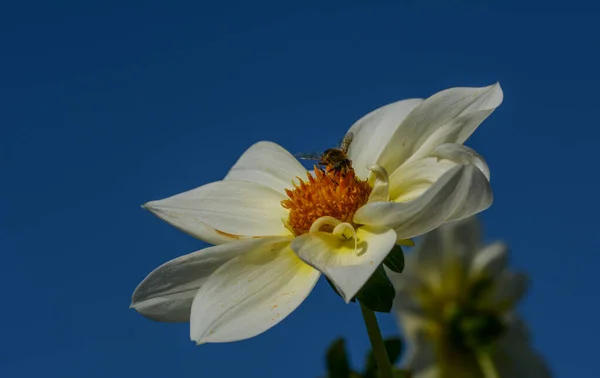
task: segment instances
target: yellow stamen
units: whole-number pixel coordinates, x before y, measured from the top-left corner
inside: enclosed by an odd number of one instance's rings
[[[294,189],[285,189],[289,198],[281,202],[282,206],[289,210],[288,226],[292,229],[295,235],[300,235],[309,232],[312,224],[318,219],[325,216],[330,216],[342,222],[350,223],[353,227],[357,226],[351,221],[356,211],[367,202],[372,189],[367,181],[363,181],[356,177],[352,167],[344,172],[336,170],[329,166],[325,169],[327,173],[314,166],[315,177],[307,173],[308,181],[300,180],[299,186],[294,183]],[[333,227],[325,225],[320,231],[333,231]]]

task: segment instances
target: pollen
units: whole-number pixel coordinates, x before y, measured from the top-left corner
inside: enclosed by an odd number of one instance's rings
[[[281,202],[282,206],[290,211],[287,226],[296,235],[301,235],[309,232],[312,224],[318,219],[325,216],[330,216],[342,222],[346,222],[356,226],[352,221],[355,212],[367,202],[372,189],[367,181],[363,181],[356,177],[353,168],[344,171],[336,170],[329,166],[324,170],[314,167],[315,177],[308,173],[306,182],[299,177],[299,184],[294,183],[294,189],[285,189],[289,198]],[[324,229],[331,226],[325,226],[320,231],[332,231]]]

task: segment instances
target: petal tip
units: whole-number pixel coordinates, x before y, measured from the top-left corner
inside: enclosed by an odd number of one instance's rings
[[[202,344],[206,342],[203,339],[203,334],[199,335],[195,335],[196,331],[191,327],[190,328],[190,340],[196,344],[196,346],[197,346]]]
[[[206,344],[206,340],[202,337],[199,337],[197,338],[192,335],[192,332],[190,332],[190,340],[195,343],[196,346],[199,346],[203,344]]]
[[[497,105],[495,106],[499,106],[502,103],[503,99],[503,91],[501,86],[499,82],[497,82],[492,85],[488,87],[491,93],[492,94],[497,96]]]
[[[156,202],[157,201],[150,201],[141,205],[141,208],[148,211],[153,212],[157,209],[157,206],[155,206]]]

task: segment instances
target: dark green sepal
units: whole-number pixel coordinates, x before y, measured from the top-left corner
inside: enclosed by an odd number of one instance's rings
[[[395,290],[386,273],[382,265],[380,265],[361,289],[356,296],[356,299],[365,306],[373,311],[388,313],[391,311],[395,295]]]
[[[402,273],[405,265],[405,261],[403,251],[400,245],[395,245],[384,260],[384,265],[389,269],[397,273]]]

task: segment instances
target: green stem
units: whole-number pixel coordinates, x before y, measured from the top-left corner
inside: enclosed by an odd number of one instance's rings
[[[492,360],[489,353],[483,352],[479,352],[481,353],[477,353],[477,360],[483,374],[484,378],[498,378],[500,377]]]
[[[360,303],[361,310],[370,340],[377,365],[382,378],[393,378],[392,367],[388,357],[377,320],[374,312]]]

